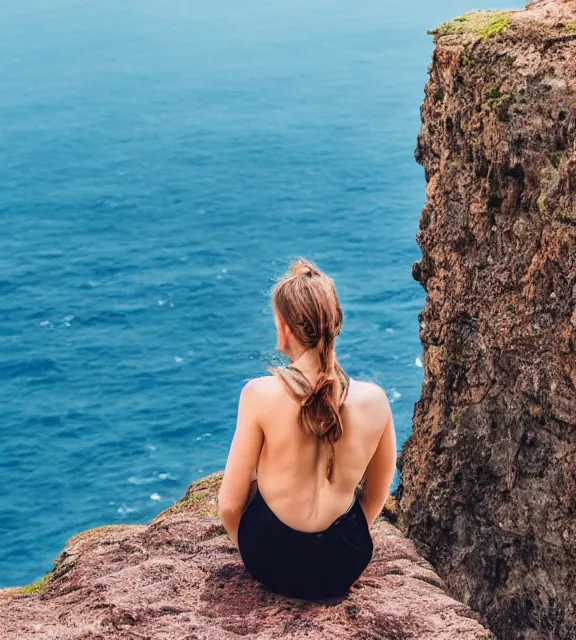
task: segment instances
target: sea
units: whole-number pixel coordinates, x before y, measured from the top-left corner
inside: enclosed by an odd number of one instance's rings
[[[42,577],[70,536],[97,525],[145,523],[182,496],[191,482],[224,466],[235,426],[239,392],[248,379],[266,374],[267,364],[280,362],[270,304],[270,289],[299,255],[318,263],[336,282],[345,318],[336,353],[350,376],[382,385],[391,401],[399,450],[410,433],[412,414],[422,383],[422,352],[418,333],[425,292],[411,277],[411,264],[421,256],[415,239],[426,187],[423,169],[414,159],[424,89],[433,48],[428,29],[472,9],[520,8],[500,1],[284,0],[280,3],[261,0],[20,0],[2,0],[0,12],[0,587],[24,585]]]

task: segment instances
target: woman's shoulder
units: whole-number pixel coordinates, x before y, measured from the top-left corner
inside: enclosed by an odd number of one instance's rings
[[[301,388],[295,383],[291,375],[287,377],[271,374],[249,379],[245,384],[246,393],[250,394],[255,398],[263,405],[264,403],[277,408],[281,403],[299,401]]]
[[[244,384],[242,392],[253,395],[267,395],[275,393],[280,389],[280,383],[276,376],[270,374],[249,379]]]
[[[358,394],[362,394],[365,398],[376,399],[386,396],[385,389],[375,382],[355,379],[356,378],[350,378],[350,385]]]
[[[389,401],[386,393],[383,387],[376,383],[371,381],[351,380],[350,391],[354,393],[354,397],[361,403],[378,411],[382,409],[389,410]]]

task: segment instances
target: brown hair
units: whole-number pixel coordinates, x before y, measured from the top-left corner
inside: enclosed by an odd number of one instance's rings
[[[342,327],[343,315],[333,280],[310,261],[300,258],[291,263],[287,273],[277,282],[272,291],[272,305],[288,326],[297,341],[306,347],[316,349],[320,362],[319,376],[314,387],[297,367],[290,365],[283,367],[267,366],[268,370],[285,382],[290,391],[301,403],[298,419],[300,427],[307,433],[316,435],[321,445],[326,446],[328,451],[327,478],[329,482],[333,481],[335,456],[334,445],[342,435],[343,427],[340,412],[348,392],[350,380],[336,359],[334,342]]]

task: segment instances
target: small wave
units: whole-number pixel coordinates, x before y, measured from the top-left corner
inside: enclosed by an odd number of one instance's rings
[[[61,326],[71,326],[71,323],[74,318],[74,315],[65,315],[61,320]]]
[[[135,476],[132,476],[128,478],[128,482],[131,484],[138,485],[146,484],[154,482],[157,479],[154,477],[148,477],[144,478]]]
[[[136,509],[134,508],[129,507],[125,505],[121,505],[117,510],[117,513],[123,517],[128,515],[131,513],[136,511]]]
[[[39,374],[44,374],[52,372],[61,372],[55,361],[48,358],[38,358],[22,361],[8,361],[7,363],[0,365],[0,377],[5,378],[11,378]]]
[[[129,322],[124,313],[112,310],[105,310],[80,320],[80,324],[87,327],[106,325],[118,325],[129,326]]]
[[[17,290],[21,285],[15,282],[8,280],[0,280],[0,293],[5,294],[11,293]]]
[[[135,485],[143,485],[153,483],[159,480],[164,481],[169,480],[173,481],[177,479],[176,477],[167,472],[163,472],[159,473],[154,473],[153,475],[145,477],[133,476],[128,477],[128,483]]]

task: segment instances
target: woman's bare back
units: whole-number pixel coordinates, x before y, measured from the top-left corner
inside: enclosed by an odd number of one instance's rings
[[[324,448],[320,447],[316,436],[306,434],[298,425],[299,402],[289,393],[284,383],[277,376],[266,376],[258,379],[258,421],[264,435],[264,441],[257,468],[258,489],[270,508],[281,521],[295,529],[308,532],[324,530],[352,505],[356,489],[373,458],[372,466],[378,466],[371,475],[384,487],[367,487],[367,491],[388,492],[396,463],[396,446],[393,434],[384,441],[382,437],[388,426],[393,431],[391,412],[384,390],[376,384],[351,379],[347,398],[342,409],[343,435],[335,445],[335,472],[333,482],[329,483],[326,478],[326,460]],[[365,480],[370,481],[368,472]]]

